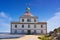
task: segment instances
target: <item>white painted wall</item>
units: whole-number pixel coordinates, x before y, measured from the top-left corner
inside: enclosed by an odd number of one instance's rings
[[[19,18],[21,19],[18,21],[22,22],[22,19],[24,19],[24,22],[22,23],[27,22],[27,19],[30,19],[28,18]],[[31,22],[34,22],[34,18],[30,18],[31,19]],[[38,19],[36,17],[36,22],[38,22]]]
[[[44,34],[45,34],[47,30],[45,30],[46,28],[46,24],[43,24],[43,28],[41,28],[41,24],[36,24],[36,28],[34,28],[34,24],[30,24],[30,28],[28,28],[28,24],[24,24],[24,28],[22,28],[22,24],[16,24],[17,26],[17,28],[15,28],[15,24],[12,24],[12,33],[16,32],[14,31],[17,30],[17,33],[21,33],[23,29],[26,34],[27,32],[27,30],[31,30],[31,33],[33,33],[35,29],[37,32],[37,33],[41,33],[41,31],[42,29]]]

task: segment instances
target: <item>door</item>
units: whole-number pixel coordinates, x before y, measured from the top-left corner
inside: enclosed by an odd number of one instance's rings
[[[31,30],[28,30],[28,34],[31,34]]]

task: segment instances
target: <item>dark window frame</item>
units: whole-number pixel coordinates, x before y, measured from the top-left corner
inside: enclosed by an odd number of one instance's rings
[[[22,23],[22,28],[24,28],[24,25]]]
[[[34,22],[36,22],[36,19],[34,19]]]
[[[28,23],[28,28],[30,28],[30,25]]]
[[[43,28],[43,25],[41,25],[41,28]]]
[[[15,25],[15,28],[17,28],[17,25]]]
[[[22,19],[22,22],[24,22],[24,19]]]
[[[29,19],[27,19],[27,22],[31,22],[31,20]]]

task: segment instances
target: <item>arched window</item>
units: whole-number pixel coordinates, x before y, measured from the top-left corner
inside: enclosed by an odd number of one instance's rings
[[[27,22],[31,22],[31,20],[29,19],[27,19]]]
[[[15,25],[15,28],[17,28],[17,25]]]
[[[22,19],[22,22],[24,22],[24,19]]]
[[[43,25],[41,25],[41,28],[43,28]]]
[[[36,19],[34,19],[34,22],[36,22]]]
[[[28,28],[30,28],[30,25],[28,23]]]
[[[24,28],[24,25],[22,23],[22,28]]]

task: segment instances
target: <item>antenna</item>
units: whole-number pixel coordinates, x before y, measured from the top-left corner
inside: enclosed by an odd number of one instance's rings
[[[30,0],[25,0],[26,2],[26,6],[29,7],[30,7]]]
[[[26,2],[26,7],[27,5],[26,10],[26,12],[29,12],[30,10],[30,3],[26,0],[25,0]]]

